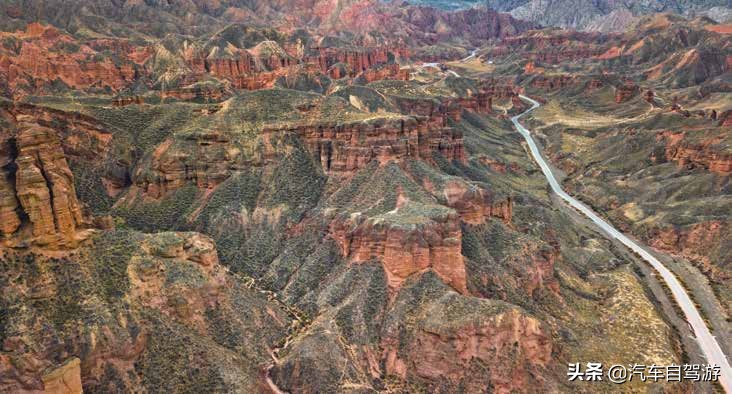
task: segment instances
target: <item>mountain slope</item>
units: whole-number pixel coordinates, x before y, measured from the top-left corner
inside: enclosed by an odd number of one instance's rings
[[[669,0],[633,0],[629,1],[609,0],[586,1],[582,0],[488,0],[482,3],[500,12],[509,12],[518,19],[535,22],[545,26],[553,26],[595,31],[621,31],[630,26],[634,18],[654,13],[665,12],[687,15],[702,14],[723,23],[729,18],[729,14],[732,3],[728,0],[689,0],[685,1]],[[474,6],[476,2],[471,1],[443,2],[439,0],[422,0],[417,3],[451,9]]]
[[[231,0],[225,1],[193,1],[189,0],[172,2],[158,1],[50,0],[12,0],[0,3],[0,30],[7,31],[22,30],[27,22],[46,22],[73,34],[91,38],[110,36],[141,39],[153,37],[159,38],[171,33],[192,36],[211,35],[231,24],[246,24],[252,27],[274,27],[284,32],[302,29],[344,37],[350,34],[380,36],[409,41],[433,41],[453,37],[468,38],[490,38],[534,27],[532,23],[517,21],[506,14],[500,15],[483,7],[475,10],[450,13],[432,8],[427,9],[373,0],[298,0],[260,1]]]

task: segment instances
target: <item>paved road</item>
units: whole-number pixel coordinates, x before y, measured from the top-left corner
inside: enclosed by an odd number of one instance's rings
[[[471,53],[471,54],[464,58],[459,61],[461,62],[466,62],[466,61],[475,57],[479,49],[475,48]]]
[[[549,166],[543,158],[531,135],[530,131],[521,125],[518,120],[524,115],[540,106],[539,102],[524,96],[519,97],[533,104],[531,108],[523,113],[511,118],[514,125],[528,143],[532,155],[541,168],[550,185],[553,192],[570,205],[581,212],[596,224],[611,237],[619,241],[646,260],[660,275],[670,289],[673,296],[680,307],[693,330],[697,341],[708,363],[719,365],[721,370],[720,382],[726,392],[732,394],[732,369],[726,356],[706,325],[699,312],[682,285],[669,269],[637,243],[626,236],[604,220],[589,208],[565,192],[554,176]]]
[[[420,65],[415,66],[418,68],[432,68],[441,69],[440,64],[441,63],[436,63],[432,62],[434,63],[423,63]],[[451,74],[456,77],[460,77],[460,75],[456,72],[452,70],[447,70],[446,72]]]

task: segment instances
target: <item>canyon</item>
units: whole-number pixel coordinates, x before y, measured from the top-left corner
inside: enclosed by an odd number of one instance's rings
[[[697,297],[724,350],[728,344],[722,322],[729,304],[727,185],[730,171],[729,37],[724,23],[665,14],[633,18],[636,27],[619,33],[585,32],[543,27],[488,8],[449,11],[403,2],[349,1],[33,1],[0,3],[0,287],[0,391],[25,392],[439,392],[584,392],[587,382],[567,382],[566,365],[579,360],[673,364],[704,363],[684,321],[647,267],[559,205],[527,143],[513,127],[516,118],[542,103],[522,120],[553,165],[565,171],[561,186],[622,230],[710,282],[686,289]],[[713,386],[633,381],[623,387],[631,391],[711,391]],[[598,392],[618,388],[607,382],[598,382]]]

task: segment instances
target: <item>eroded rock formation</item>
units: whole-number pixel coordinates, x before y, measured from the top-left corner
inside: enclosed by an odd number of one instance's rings
[[[406,279],[413,275],[432,269],[444,282],[463,294],[467,294],[465,266],[461,252],[461,240],[460,217],[455,211],[439,206],[429,207],[410,202],[402,201],[393,212],[371,218],[358,214],[334,221],[330,227],[330,236],[337,241],[341,248],[343,256],[353,263],[364,263],[375,260],[383,264],[389,287],[392,291],[396,291]],[[410,222],[407,217],[413,215],[420,219],[416,222]],[[418,217],[419,214],[427,214],[429,217]]]
[[[203,381],[202,387],[209,387],[204,376],[222,376],[219,384],[246,392],[258,391],[257,377],[268,361],[267,349],[273,347],[275,338],[284,337],[284,330],[289,318],[275,303],[271,304],[248,289],[219,264],[214,242],[202,234],[165,232],[149,234],[121,231],[109,233],[97,233],[74,254],[64,253],[52,258],[37,254],[3,254],[4,262],[11,265],[22,278],[4,288],[5,294],[12,294],[21,306],[11,320],[4,320],[3,350],[0,354],[0,387],[11,392],[45,392],[79,394],[83,386],[90,391],[134,391],[148,384],[157,388],[172,379],[187,383]],[[177,377],[166,362],[177,363],[180,356],[189,367],[193,361],[197,370],[218,371],[194,375],[193,380]],[[246,353],[237,351],[233,345],[218,343],[225,332],[246,348]],[[247,334],[261,329],[268,334],[252,336]],[[61,314],[47,313],[57,308],[65,313]],[[117,308],[136,312],[119,314]],[[87,319],[91,313],[96,319]]]
[[[729,175],[732,171],[732,155],[727,153],[722,152],[714,145],[714,140],[698,143],[688,143],[685,139],[686,132],[675,132],[666,131],[657,134],[657,141],[665,143],[665,160],[677,162],[679,166],[695,167],[699,167],[724,175]]]
[[[501,219],[507,223],[511,223],[513,208],[513,204],[510,197],[502,199],[498,199],[491,193],[479,187],[460,181],[455,180],[445,183],[443,191],[447,206],[455,209],[458,213],[464,222],[475,225],[485,223],[487,218],[493,217]]]
[[[570,75],[564,74],[559,75],[539,75],[534,78],[531,82],[531,86],[535,88],[550,91],[556,90],[563,89],[576,83],[576,78]]]
[[[306,126],[291,130],[304,138],[310,151],[320,162],[325,172],[332,173],[350,173],[365,166],[372,160],[377,160],[381,163],[404,158],[408,156],[430,160],[433,152],[441,153],[446,159],[464,161],[465,155],[461,133],[455,129],[431,126],[425,119],[407,117],[399,119],[380,119],[340,125],[330,125]]]
[[[657,249],[683,257],[695,263],[698,268],[712,280],[721,281],[730,279],[729,274],[714,263],[709,255],[709,251],[718,248],[723,235],[729,230],[729,224],[721,220],[707,220],[688,226],[668,226],[653,230],[650,236],[650,245]]]
[[[231,175],[233,168],[246,162],[252,165],[264,165],[264,157],[256,156],[253,163],[241,152],[231,151],[231,136],[214,131],[194,135],[178,140],[170,138],[159,144],[145,161],[142,166],[138,168],[132,176],[132,183],[151,198],[159,198],[190,183],[201,189],[212,188],[221,183]]]
[[[44,245],[74,247],[79,240],[77,230],[89,224],[82,212],[82,205],[77,199],[72,173],[69,168],[57,134],[51,129],[32,123],[21,123],[14,138],[5,137],[0,150],[3,163],[0,188],[4,190],[0,212],[6,220],[2,227],[4,237],[11,237],[23,223],[26,214],[35,242]]]
[[[37,23],[30,23],[24,31],[12,33],[0,33],[0,37],[19,43],[15,50],[0,50],[0,73],[6,75],[7,83],[13,95],[21,96],[28,93],[39,92],[50,89],[52,84],[57,81],[69,87],[81,89],[96,88],[107,88],[119,90],[132,84],[140,71],[143,63],[152,53],[146,48],[134,47],[124,40],[110,40],[92,41],[87,44],[79,44],[73,38],[51,26],[44,26]],[[93,55],[113,48],[118,59],[117,63],[108,57],[93,60]]]
[[[44,393],[55,394],[83,394],[81,379],[80,360],[75,357],[68,360],[60,366],[45,374],[42,377],[44,389]]]
[[[312,48],[311,50],[317,54],[304,57],[304,62],[308,63],[317,64],[323,72],[326,72],[333,66],[340,63],[346,65],[355,75],[376,66],[385,64],[390,61],[390,56],[395,56],[389,48],[364,48],[356,50],[352,50],[337,48]],[[393,53],[400,54],[406,54],[405,49],[396,48]]]
[[[634,83],[629,81],[615,87],[615,102],[618,104],[625,102],[631,99],[640,93],[640,88]]]
[[[509,309],[483,301],[466,301],[458,299],[458,295],[444,296],[425,309],[417,319],[419,329],[405,339],[387,337],[381,342],[384,353],[386,373],[406,379],[410,377],[435,382],[447,382],[456,387],[462,387],[469,392],[485,392],[490,388],[497,392],[523,391],[533,383],[544,382],[534,372],[542,369],[551,361],[553,348],[550,336],[538,320],[516,309]],[[464,311],[465,316],[450,315],[446,310]],[[471,312],[467,312],[464,304],[475,303]],[[484,373],[477,373],[476,368],[483,368]],[[485,314],[480,317],[472,313]],[[406,339],[406,344],[399,346]]]

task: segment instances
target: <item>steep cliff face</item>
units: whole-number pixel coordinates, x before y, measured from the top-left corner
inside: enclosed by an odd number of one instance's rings
[[[433,126],[424,119],[405,117],[393,119],[378,119],[362,122],[338,125],[327,124],[295,128],[291,131],[304,138],[310,151],[319,162],[326,173],[341,174],[350,174],[366,165],[373,160],[377,160],[381,163],[392,161],[398,161],[407,157],[415,157],[430,161],[433,153],[438,153],[449,160],[465,161],[462,134],[458,131],[450,128]],[[265,132],[272,132],[275,130],[265,130]]]
[[[0,227],[3,237],[11,237],[21,225],[21,219],[18,212],[20,206],[15,189],[15,144],[7,140],[0,140],[0,218],[1,222]]]
[[[228,135],[213,131],[177,140],[172,138],[167,139],[155,148],[132,175],[132,183],[146,195],[152,198],[159,198],[188,184],[192,184],[201,189],[208,189],[213,188],[229,177],[232,172],[232,168],[250,158],[239,151],[233,150],[234,144]],[[253,158],[253,165],[263,165],[264,158],[260,156]]]
[[[487,56],[496,57],[516,56],[529,61],[530,69],[540,65],[548,66],[577,61],[590,61],[605,53],[608,43],[621,37],[617,35],[606,35],[595,33],[588,33],[572,31],[556,30],[551,31],[543,30],[541,31],[531,31],[519,35],[507,37],[495,42],[490,48]],[[527,69],[527,73],[532,72]]]
[[[405,52],[397,48],[394,53],[387,48],[365,48],[357,50],[353,50],[337,48],[314,48],[312,51],[316,53],[304,57],[304,62],[318,65],[322,71],[326,71],[336,64],[340,63],[346,65],[354,73],[359,73],[375,66],[385,64],[389,62],[389,58],[397,55],[393,54]]]
[[[492,9],[482,7],[450,13],[446,13],[433,8],[411,7],[404,10],[401,19],[417,27],[417,31],[428,32],[427,36],[434,42],[442,40],[448,40],[453,37],[464,37],[477,40],[482,39],[501,38],[513,35],[538,27],[538,25],[513,18],[507,14],[497,12]]]
[[[685,141],[685,132],[659,132],[656,137],[657,141],[665,143],[665,160],[676,162],[680,167],[700,167],[722,175],[729,175],[732,171],[732,156],[731,154],[720,151],[720,147],[715,144],[716,139],[712,139],[706,142],[696,143],[690,143]]]
[[[650,244],[654,247],[673,254],[682,256],[693,262],[711,279],[717,281],[730,280],[729,274],[712,262],[707,252],[718,247],[724,233],[728,231],[729,223],[722,220],[710,220],[687,226],[670,226],[658,229],[650,235]]]
[[[576,77],[566,74],[560,75],[539,75],[533,78],[530,85],[534,88],[546,91],[551,91],[555,90],[564,89],[577,83],[576,81]]]
[[[142,71],[142,64],[152,54],[145,47],[132,47],[127,41],[120,40],[118,45],[112,45],[109,41],[99,42],[80,43],[70,36],[50,26],[43,26],[37,23],[30,23],[25,31],[12,33],[0,33],[0,39],[14,43],[15,47],[4,46],[0,51],[0,70],[6,77],[6,83],[11,95],[18,96],[33,93],[40,93],[58,89],[60,85],[77,89],[105,89],[119,90],[131,85]],[[110,49],[114,50],[114,58],[108,55]]]
[[[248,287],[242,279],[232,276],[219,264],[213,240],[200,234],[167,232],[149,235],[124,231],[98,232],[73,254],[57,252],[50,258],[42,250],[38,254],[10,250],[2,251],[3,309],[11,299],[18,309],[8,318],[3,320],[3,352],[0,356],[0,387],[13,392],[42,392],[77,393],[83,391],[133,391],[142,388],[151,389],[185,387],[206,391],[224,388],[251,392],[260,387],[260,375],[267,362],[269,348],[284,335],[290,318],[277,303],[271,303]],[[23,280],[9,282],[14,275],[20,275]],[[87,318],[90,314],[96,317],[91,323]]]
[[[640,93],[640,88],[635,83],[631,82],[627,82],[615,87],[615,102],[618,104],[625,102],[631,99]]]
[[[512,218],[513,204],[510,197],[503,199],[496,198],[493,194],[486,190],[460,181],[453,180],[446,183],[441,191],[445,198],[447,206],[455,209],[458,213],[464,222],[474,225],[483,224],[490,218],[497,218],[501,219],[506,223],[510,223]]]
[[[394,292],[398,291],[402,283],[411,276],[430,270],[436,273],[444,282],[463,294],[467,293],[465,267],[461,250],[461,234],[459,217],[454,211],[437,206],[427,207],[415,203],[402,200],[392,212],[376,217],[368,217],[358,214],[335,221],[330,227],[330,235],[339,245],[344,256],[353,263],[364,263],[374,260],[379,261],[383,264],[389,288]],[[413,216],[416,221],[409,221],[409,216]],[[417,216],[426,212],[428,216]]]
[[[306,48],[302,45],[290,54],[277,43],[273,41],[264,41],[252,48],[241,49],[228,46],[224,48],[216,47],[208,49],[184,47],[181,52],[190,71],[186,78],[192,80],[201,80],[206,74],[230,81],[235,88],[250,90],[272,88],[277,80],[283,78],[291,79],[296,73],[306,73],[310,76],[320,73],[329,75],[332,79],[355,78],[362,84],[384,79],[408,79],[408,74],[400,69],[395,59],[401,56],[408,56],[408,51],[399,47],[369,47],[349,49],[334,47],[318,47]],[[161,56],[170,56],[165,51]]]
[[[480,114],[495,114],[494,103],[500,100],[510,100],[519,108],[525,106],[518,97],[522,89],[509,81],[492,78],[481,79],[481,80],[467,92],[461,92],[450,95],[420,97],[399,95],[398,91],[388,93],[390,102],[396,107],[395,109],[404,114],[426,117],[433,127],[447,126],[450,119],[458,122],[462,120],[463,111],[468,111]]]
[[[276,41],[265,40],[248,49],[237,48],[231,45],[223,48],[215,46],[211,48],[191,49],[183,48],[182,52],[192,72],[197,74],[208,73],[215,76],[233,79],[243,76],[286,68],[296,65],[299,60],[289,55]]]
[[[104,38],[89,40],[78,39],[51,26],[31,23],[26,30],[13,33],[0,33],[0,39],[9,44],[0,49],[0,69],[3,75],[0,87],[5,95],[11,97],[70,89],[99,92],[104,91],[122,92],[128,89],[154,88],[162,90],[161,95],[168,97],[188,97],[195,94],[208,96],[217,92],[184,92],[192,84],[214,78],[230,82],[235,88],[253,90],[273,87],[277,80],[297,71],[304,65],[310,65],[325,73],[332,71],[335,65],[344,65],[347,74],[333,73],[337,77],[360,77],[366,82],[389,78],[408,79],[408,74],[401,72],[394,60],[410,54],[405,48],[391,46],[339,48],[302,47],[292,56],[275,41],[263,40],[250,47],[238,47],[232,44],[220,44],[200,45],[172,37],[163,44],[133,44],[127,39]],[[243,34],[225,31],[219,34]],[[211,40],[219,39],[214,35]]]
[[[411,332],[404,332],[392,325],[387,325],[387,335],[382,342],[384,353],[386,373],[406,379],[414,379],[451,387],[461,387],[469,392],[483,392],[490,389],[500,392],[509,392],[513,390],[525,390],[533,384],[546,383],[543,379],[535,374],[547,367],[551,359],[553,344],[545,328],[538,320],[519,310],[498,302],[471,300],[455,295],[446,294],[419,307],[413,312],[407,314],[416,321],[417,329]],[[483,368],[486,373],[476,373]],[[397,300],[397,306],[403,301]]]
[[[2,178],[2,189],[8,193],[3,195],[3,204],[1,212],[7,221],[3,226],[3,233],[6,238],[12,236],[26,220],[31,228],[34,241],[39,244],[61,247],[74,247],[79,239],[78,230],[89,224],[89,220],[83,216],[81,203],[77,199],[72,173],[69,168],[57,134],[52,130],[35,124],[21,123],[18,127],[18,133],[11,138],[7,135],[0,150],[4,162]]]
[[[401,70],[399,65],[394,63],[395,64],[387,64],[376,67],[368,68],[356,76],[356,81],[363,83],[369,83],[382,80],[391,79],[401,80],[405,81],[409,80],[409,72],[405,70]]]
[[[275,162],[280,155],[272,142],[292,134],[301,138],[314,159],[326,174],[341,175],[350,175],[374,161],[384,164],[391,161],[399,161],[409,157],[430,161],[434,152],[449,160],[465,161],[462,135],[458,130],[429,124],[427,119],[403,116],[369,118],[363,121],[337,123],[323,122],[310,125],[274,126],[264,126],[258,137],[262,142],[262,150],[253,150],[240,147],[241,143],[236,136],[215,131],[201,132],[191,135],[167,139],[148,155],[132,176],[133,183],[149,197],[159,198],[190,183],[201,189],[213,189],[239,170],[250,166],[261,167]]]
[[[551,343],[547,333],[543,331],[538,320],[523,315],[517,311],[513,311],[494,316],[491,320],[480,325],[469,324],[465,326],[446,329],[428,324],[416,337],[414,344],[410,351],[420,355],[411,371],[406,371],[429,380],[447,379],[456,383],[468,378],[466,370],[472,362],[479,360],[490,365],[494,365],[488,378],[497,392],[508,392],[525,388],[531,379],[529,370],[544,366],[551,360]],[[497,368],[502,362],[496,355],[501,354],[516,346],[518,342],[518,351],[522,364],[522,368]]]

